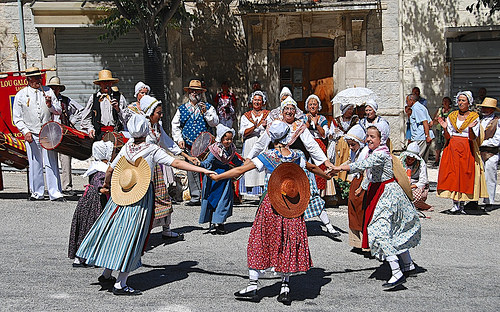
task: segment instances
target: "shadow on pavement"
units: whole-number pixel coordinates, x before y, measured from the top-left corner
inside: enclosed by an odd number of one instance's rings
[[[307,221],[306,224],[308,237],[317,236],[325,236],[336,242],[341,242],[343,241],[339,238],[332,237],[326,230],[323,230],[322,226],[323,226],[322,222],[318,221]],[[333,226],[336,230],[343,234],[347,234],[347,232],[340,228],[335,226]]]
[[[28,198],[28,194],[24,192],[21,193],[17,192],[14,193],[0,192],[0,199],[18,199],[27,200]]]
[[[131,275],[128,279],[132,287],[140,290],[145,291],[188,278],[190,274],[194,273],[218,276],[232,276],[244,279],[246,284],[248,276],[246,275],[235,274],[210,271],[199,268],[197,268],[198,262],[196,261],[184,261],[174,265],[155,266],[143,264],[143,268],[150,268],[151,270],[147,272]]]

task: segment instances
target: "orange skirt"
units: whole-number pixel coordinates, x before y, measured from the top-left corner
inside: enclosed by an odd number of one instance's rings
[[[457,192],[471,195],[474,193],[475,173],[475,169],[474,156],[472,152],[471,143],[467,137],[462,137],[452,136],[448,145],[443,151],[440,164],[438,179],[437,190],[439,191],[443,190],[453,192]]]

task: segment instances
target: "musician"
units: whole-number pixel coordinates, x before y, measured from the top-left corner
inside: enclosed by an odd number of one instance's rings
[[[202,86],[200,80],[191,80],[188,87],[184,87],[184,91],[188,94],[189,101],[179,106],[171,122],[172,128],[172,137],[181,149],[185,149],[189,155],[191,147],[198,135],[207,131],[212,132],[211,128],[217,125],[220,122],[215,109],[211,104],[202,102],[202,93],[206,91]],[[201,182],[198,174],[194,173],[188,172],[188,182],[191,198],[187,205],[190,206],[200,206]]]
[[[82,129],[86,131],[90,137],[96,140],[100,140],[106,132],[119,132],[123,130],[130,115],[127,102],[124,96],[119,92],[113,92],[110,88],[120,80],[113,77],[111,71],[107,70],[101,70],[98,75],[98,79],[93,82],[101,88],[97,93],[91,95],[87,104],[82,113]]]
[[[61,94],[66,88],[60,82],[60,77],[54,76],[48,81],[50,82],[46,85],[51,88],[58,100],[61,108],[61,115],[53,115],[53,120],[72,128],[75,128],[76,123],[80,121],[83,108],[79,103]],[[74,194],[72,187],[71,161],[72,157],[68,155],[59,154],[59,159],[61,167],[61,184],[63,194],[72,195]]]
[[[29,168],[29,186],[31,194],[28,200],[42,200],[44,197],[44,189],[45,189],[43,172],[45,167],[47,185],[50,201],[65,201],[62,193],[56,152],[47,150],[40,145],[39,134],[42,126],[47,122],[52,120],[52,115],[59,115],[61,111],[58,100],[53,92],[50,88],[42,86],[42,78],[40,69],[36,67],[32,67],[25,70],[25,75],[28,81],[28,86],[20,90],[15,97],[13,107],[13,123],[25,137]]]

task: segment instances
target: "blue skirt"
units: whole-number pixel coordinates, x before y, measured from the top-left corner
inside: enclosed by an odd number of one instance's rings
[[[87,265],[94,265],[122,272],[129,272],[141,267],[141,257],[148,234],[154,206],[154,191],[151,183],[145,196],[138,202],[128,206],[118,206],[110,198],[103,211],[86,236],[80,246],[76,254],[78,257],[86,259]]]
[[[208,222],[217,224],[224,223],[228,217],[232,216],[233,204],[233,185],[232,179],[226,179],[218,181],[213,180],[204,175],[203,180],[203,185],[200,216],[199,223],[202,224]],[[225,170],[218,168],[218,169],[213,170],[219,174],[225,172]]]

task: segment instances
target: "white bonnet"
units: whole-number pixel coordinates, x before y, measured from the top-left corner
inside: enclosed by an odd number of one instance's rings
[[[141,98],[140,103],[140,108],[143,113],[147,116],[149,117],[153,113],[157,106],[161,104],[161,101],[160,101],[153,97],[148,95],[146,95]]]
[[[235,130],[224,125],[219,123],[216,128],[216,142],[221,142],[222,138],[227,132],[231,132],[233,135],[234,138],[235,134]]]
[[[145,137],[149,134],[150,129],[149,127],[149,123],[145,116],[140,114],[132,114],[132,115],[127,123],[127,127],[130,135],[134,138]]]
[[[378,109],[378,106],[374,99],[370,99],[366,101],[366,106],[368,106],[372,107],[372,108],[376,113]]]
[[[354,105],[352,104],[341,104],[340,109],[342,113],[343,116],[345,113],[351,106],[354,107]]]
[[[150,91],[150,87],[141,81],[139,81],[135,86],[135,90],[134,97],[138,97],[137,96],[142,89],[146,88],[148,91],[148,95]]]
[[[366,134],[362,127],[358,124],[357,124],[351,128],[344,137],[346,140],[349,139],[353,140],[357,142],[362,146],[363,146],[366,138]]]
[[[270,138],[273,143],[277,142],[285,144],[286,142],[287,137],[290,131],[290,127],[284,122],[279,120],[274,120],[268,128],[268,133]]]
[[[296,102],[293,98],[289,96],[282,102],[281,101],[280,109],[282,112],[284,108],[289,105],[293,105],[297,111],[298,107],[298,106]]]
[[[305,102],[305,110],[308,111],[308,104],[309,100],[314,99],[316,99],[318,103],[318,111],[321,111],[322,107],[321,105],[321,101],[317,95],[313,94],[312,94],[308,96]]]
[[[381,144],[386,144],[390,134],[390,127],[388,123],[384,122],[379,122],[372,125],[374,126],[378,129],[381,135]]]
[[[114,146],[114,144],[110,141],[105,142],[101,140],[102,141],[97,141],[93,143],[92,148],[92,155],[96,161],[106,160],[110,161],[111,159]]]
[[[473,103],[473,96],[471,91],[459,91],[455,98],[457,104],[458,102],[458,98],[461,94],[462,95],[466,96],[469,102],[469,105],[472,105]]]
[[[283,87],[281,91],[279,97],[281,102],[281,98],[285,95],[289,95],[287,96],[292,97],[292,94],[289,88],[287,87]]]
[[[250,101],[253,101],[253,98],[256,96],[260,96],[262,97],[263,105],[266,105],[267,100],[266,96],[262,91],[258,90],[252,93],[250,97]]]

